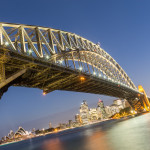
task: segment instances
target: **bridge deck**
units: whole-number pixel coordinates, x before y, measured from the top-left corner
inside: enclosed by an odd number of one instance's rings
[[[7,59],[5,59],[5,63],[6,77],[7,78],[16,72],[22,69],[26,68],[27,72],[9,84],[9,86],[13,85],[14,86],[22,86],[27,87],[38,88],[43,90],[47,93],[48,93],[55,90],[61,90],[72,91],[89,93],[100,94],[117,97],[129,99],[135,98],[135,96],[139,93],[130,88],[122,86],[107,80],[78,71],[70,68],[66,68],[63,66],[50,63],[46,61],[23,55],[17,53],[12,51],[7,52],[5,55],[7,55]],[[4,57],[5,50],[2,47],[0,50],[0,55],[1,61],[3,57]],[[80,77],[84,77],[84,80],[81,80]]]

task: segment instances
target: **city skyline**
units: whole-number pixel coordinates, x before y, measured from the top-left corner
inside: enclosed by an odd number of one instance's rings
[[[75,111],[78,112],[71,117],[73,118],[66,118],[69,120],[62,120],[64,121],[57,123],[59,124],[52,124],[55,122],[50,122],[53,120],[49,120],[47,117],[47,122],[49,121],[49,124],[46,125],[45,128],[35,128],[35,126],[30,127],[30,131],[29,129],[27,130],[22,127],[23,126],[15,127],[19,129],[16,131],[15,132],[11,129],[9,133],[2,137],[0,137],[0,139],[5,141],[6,142],[7,142],[7,138],[11,140],[14,138],[15,140],[15,134],[19,133],[18,131],[21,129],[23,129],[23,133],[22,135],[25,134],[25,136],[34,137],[33,134],[35,134],[35,131],[42,131],[47,130],[51,128],[54,130],[51,130],[55,132],[55,129],[60,128],[60,130],[65,129],[73,128],[74,127],[78,127],[82,125],[87,125],[89,124],[107,120],[112,116],[117,113],[118,113],[125,108],[130,107],[130,105],[126,104],[127,101],[123,99],[117,99],[113,100],[113,102],[110,106],[106,105],[106,107],[101,99],[99,99],[95,105],[94,108],[89,105],[86,100],[83,100],[80,105],[78,109]],[[18,135],[16,138],[17,139]]]
[[[80,104],[79,102],[77,106],[76,104],[76,107],[71,108],[61,112],[57,112],[53,114],[46,115],[45,117],[38,118],[27,121],[29,122],[24,122],[20,124],[15,124],[11,127],[2,132],[0,132],[0,137],[4,136],[10,130],[17,130],[19,126],[26,127],[25,129],[29,131],[31,131],[32,128],[41,129],[46,128],[44,129],[48,128],[49,124],[49,122],[51,122],[53,127],[57,127],[59,124],[60,123],[66,123],[69,119],[74,120],[74,117],[75,115],[80,113],[80,105],[82,104],[83,100],[84,99],[80,100]],[[88,97],[88,100],[86,100],[90,109],[91,108],[93,107],[96,108],[97,104],[100,99],[101,98],[96,99],[95,102],[91,102],[91,101]],[[106,104],[107,104],[107,107],[108,106],[110,102],[109,100],[109,103],[108,103],[104,104],[106,107]],[[114,101],[114,99],[111,100]],[[63,119],[62,117],[63,115]],[[36,125],[35,123],[36,121]]]
[[[147,66],[150,62],[149,58],[150,52],[149,37],[150,33],[149,28],[150,23],[149,18],[150,11],[148,7],[150,3],[149,1],[132,1],[114,1],[116,2],[108,1],[96,1],[92,3],[88,1],[68,1],[66,0],[62,2],[59,1],[53,2],[45,1],[48,4],[44,10],[36,15],[37,8],[43,8],[39,2],[36,2],[36,8],[30,8],[28,0],[23,6],[21,2],[16,0],[12,2],[6,1],[1,4],[8,7],[6,11],[2,6],[1,12],[0,22],[7,22],[27,24],[37,25],[50,27],[72,32],[82,36],[96,43],[100,42],[102,48],[112,56],[119,63],[136,85],[142,84],[149,97],[150,95],[150,82],[149,80],[150,72]],[[44,96],[42,95],[42,91],[38,89],[32,89],[20,87],[11,87],[3,96],[0,102],[0,117],[4,119],[0,126],[0,134],[3,134],[11,128],[16,128],[17,125],[29,122],[34,122],[34,120],[38,120],[52,114],[55,116],[59,113],[67,111],[74,110],[82,99],[87,99],[88,103],[93,103],[100,98],[106,103],[111,103],[113,98],[100,95],[88,94],[71,92],[61,91],[55,91]],[[21,6],[15,13],[13,9],[17,5]],[[55,8],[62,10],[61,15]],[[33,1],[29,3],[33,6]],[[46,123],[41,122],[41,126]],[[85,7],[84,11],[81,7]],[[92,8],[96,9],[89,11]],[[55,16],[52,15],[55,11]],[[68,117],[64,115],[63,118]],[[56,5],[59,2],[60,5]],[[72,12],[69,15],[68,12]]]

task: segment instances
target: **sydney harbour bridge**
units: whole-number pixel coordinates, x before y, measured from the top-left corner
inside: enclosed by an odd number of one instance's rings
[[[101,48],[99,44],[96,44],[78,35],[73,33],[51,28],[46,27],[18,24],[6,23],[0,22],[0,97],[2,97],[3,93],[7,91],[10,86],[21,86],[25,87],[38,88],[43,90],[43,94],[46,94],[52,91],[56,90],[60,90],[80,92],[100,94],[122,98],[127,99],[131,106],[136,110],[140,111],[145,110],[149,111],[150,105],[149,101],[141,85],[138,89],[126,73],[116,61],[105,51]]]

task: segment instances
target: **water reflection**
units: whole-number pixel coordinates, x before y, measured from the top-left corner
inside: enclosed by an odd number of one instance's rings
[[[101,131],[102,132],[96,132],[92,135],[87,138],[85,148],[87,150],[99,150],[97,149],[105,150],[109,149],[108,145],[107,141],[108,143],[105,133]]]
[[[62,145],[62,143],[61,143],[59,138],[55,138],[55,139],[48,140],[43,143],[42,150],[65,150]]]
[[[125,150],[129,149],[134,150],[149,150],[150,148],[150,128],[150,114],[146,114],[135,118],[124,121],[117,124],[114,127],[107,131],[107,135],[109,142],[109,144],[113,150]]]

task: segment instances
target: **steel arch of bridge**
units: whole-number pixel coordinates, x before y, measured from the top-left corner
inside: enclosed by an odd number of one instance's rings
[[[37,26],[34,26],[18,24],[0,23],[0,46],[4,46],[8,49],[12,51],[18,52],[20,54],[31,57],[36,58],[40,60],[55,64],[69,68],[101,78],[105,79],[113,83],[117,83],[129,88],[133,90],[137,90],[136,87],[128,76],[118,63],[105,51],[98,45],[76,34],[55,29]]]

